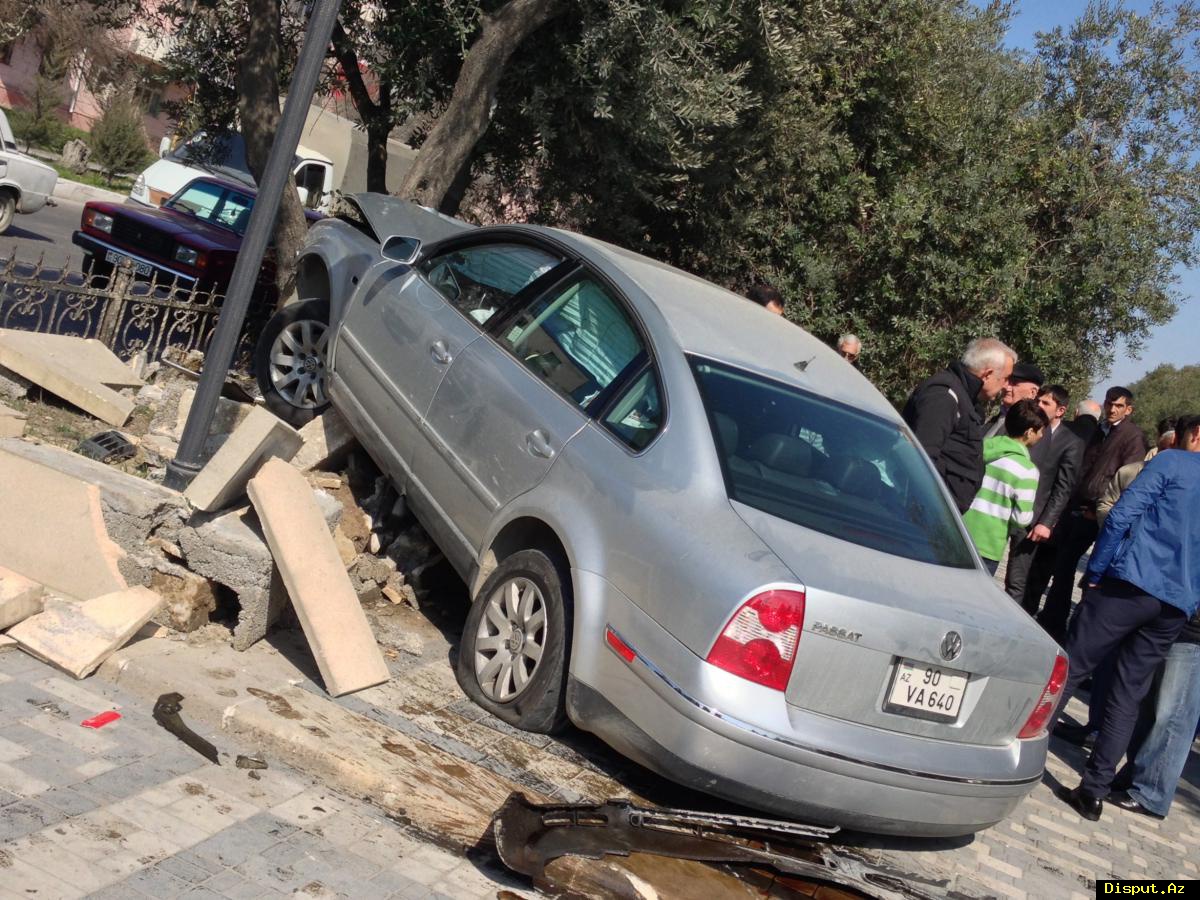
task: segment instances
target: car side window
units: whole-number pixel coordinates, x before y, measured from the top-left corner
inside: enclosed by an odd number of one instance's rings
[[[646,349],[628,313],[605,289],[591,279],[582,279],[561,290],[542,295],[521,310],[500,340],[524,365],[583,409]]]
[[[416,267],[433,287],[449,302],[480,325],[486,322],[518,292],[561,262],[559,257],[537,248],[515,244],[487,244],[446,251],[432,256],[420,262]]]
[[[603,426],[635,451],[640,451],[649,445],[660,430],[663,422],[663,411],[658,380],[653,369],[648,369],[632,383],[616,401],[611,410],[602,421]]]

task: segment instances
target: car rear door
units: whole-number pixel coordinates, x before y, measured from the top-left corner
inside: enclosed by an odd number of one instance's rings
[[[610,398],[612,394],[647,357],[646,345],[619,295],[580,268],[493,325],[487,338],[475,342],[455,361],[437,393],[426,419],[430,440],[414,461],[414,472],[469,547],[478,551],[492,518],[503,506],[541,481],[568,442]]]

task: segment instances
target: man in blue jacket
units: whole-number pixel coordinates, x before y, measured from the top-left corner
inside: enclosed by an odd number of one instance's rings
[[[1155,670],[1200,604],[1200,451],[1200,442],[1195,441],[1196,423],[1177,445],[1194,450],[1165,450],[1150,461],[1112,509],[1097,540],[1084,578],[1089,589],[1071,624],[1066,646],[1071,670],[1060,701],[1060,711],[1078,687],[1112,651],[1117,651],[1115,670],[1100,732],[1079,786],[1071,790],[1060,788],[1057,795],[1087,820],[1098,821],[1119,761],[1129,745],[1140,703],[1148,691]]]

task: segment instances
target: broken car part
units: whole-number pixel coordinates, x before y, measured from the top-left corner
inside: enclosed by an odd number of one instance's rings
[[[97,434],[81,442],[76,449],[76,452],[89,458],[105,463],[119,462],[133,457],[136,452],[134,445],[123,435],[117,431],[109,430]]]
[[[672,809],[639,807],[625,800],[611,800],[602,804],[533,805],[519,792],[512,793],[494,817],[495,842],[501,859],[509,868],[536,879],[543,878],[546,864],[566,854],[598,859],[606,855],[650,854],[713,863],[735,863],[769,866],[780,873],[831,884],[871,897],[928,898],[944,893],[941,886],[882,868],[824,844],[838,829],[760,818]]]
[[[218,752],[214,745],[191,730],[182,720],[180,713],[183,696],[176,692],[160,695],[155,705],[152,716],[159,724],[212,763],[219,765]]]

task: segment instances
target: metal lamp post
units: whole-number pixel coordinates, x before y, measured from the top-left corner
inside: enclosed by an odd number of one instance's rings
[[[189,484],[203,465],[202,452],[225,378],[237,346],[241,329],[267,246],[273,230],[283,192],[289,186],[293,159],[341,5],[341,0],[314,0],[303,46],[293,74],[284,108],[220,314],[175,459],[168,464],[164,484],[180,491]]]

